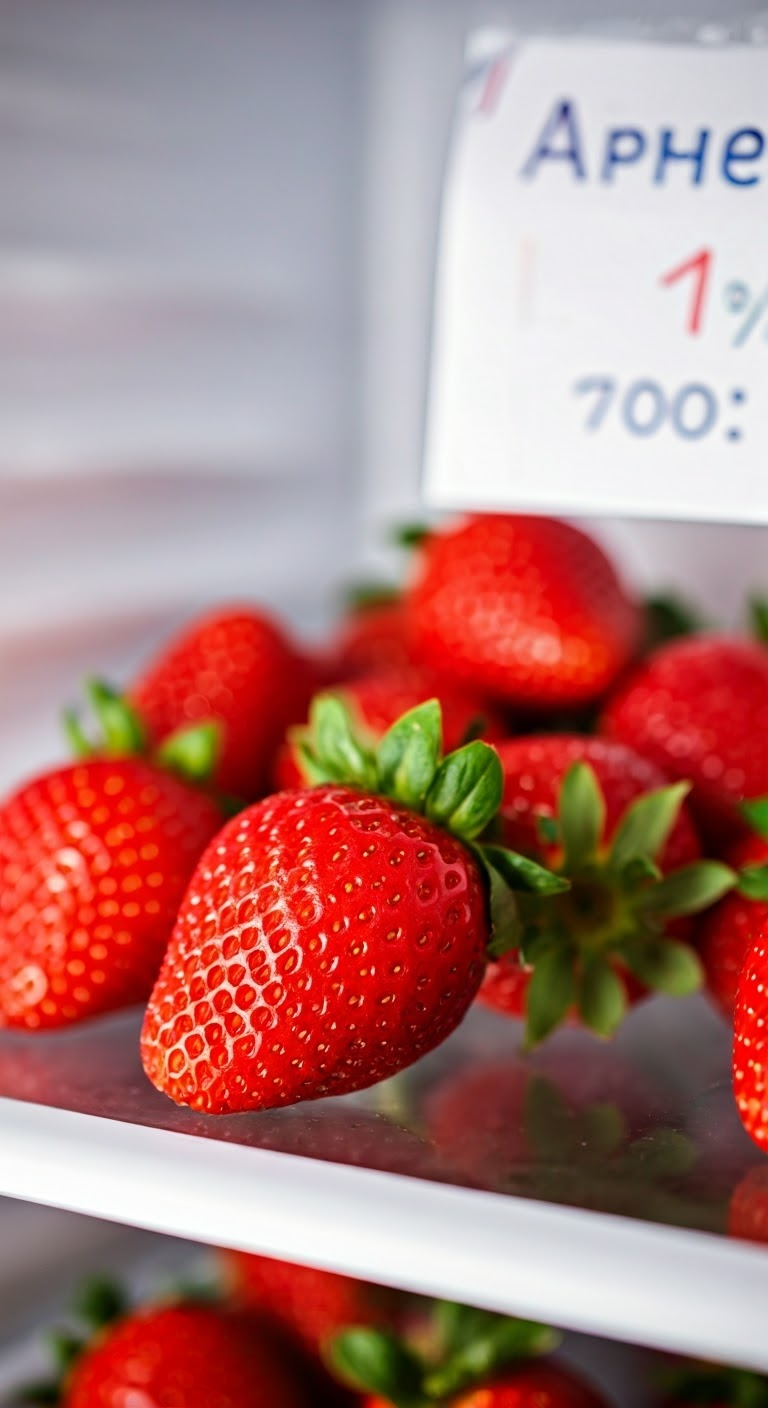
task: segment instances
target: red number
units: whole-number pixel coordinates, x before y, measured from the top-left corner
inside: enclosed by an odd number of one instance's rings
[[[711,249],[703,249],[683,263],[661,276],[660,282],[666,286],[670,286],[689,275],[694,275],[693,294],[686,330],[694,335],[701,333],[705,302],[714,255]]]

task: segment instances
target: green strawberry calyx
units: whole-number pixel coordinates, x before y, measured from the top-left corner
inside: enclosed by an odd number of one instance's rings
[[[737,887],[739,894],[746,898],[760,902],[768,902],[768,863],[746,864],[739,869]],[[744,820],[753,832],[768,843],[768,797],[758,797],[742,803],[739,809]]]
[[[578,761],[562,777],[556,815],[539,817],[541,843],[558,848],[559,860],[552,865],[553,872],[570,882],[568,890],[558,894],[525,893],[517,898],[518,938],[522,963],[532,972],[526,998],[526,1046],[534,1047],[554,1030],[575,1006],[584,1025],[603,1038],[611,1036],[622,1020],[629,1002],[625,978],[629,974],[648,988],[681,997],[699,988],[704,978],[700,960],[691,946],[665,933],[669,920],[696,913],[714,903],[737,883],[737,874],[722,862],[704,859],[664,873],[659,862],[690,784],[681,782],[645,793],[629,804],[607,844],[604,840],[606,804],[598,779],[589,763]]]
[[[380,1397],[398,1408],[425,1408],[446,1403],[460,1392],[486,1382],[511,1363],[553,1351],[561,1340],[557,1332],[538,1324],[448,1302],[436,1302],[426,1325],[411,1343],[387,1331],[363,1327],[351,1327],[334,1338],[326,1352],[332,1371],[352,1388]]]
[[[152,748],[141,717],[127,698],[100,679],[89,679],[85,685],[85,692],[100,733],[96,741],[88,737],[76,712],[68,709],[63,716],[64,730],[74,755],[79,758],[98,756],[116,758],[143,756],[189,782],[204,784],[211,778],[219,755],[221,742],[221,727],[216,721],[210,720],[183,726],[166,737],[156,748]]]
[[[312,701],[308,726],[292,730],[290,735],[298,765],[311,785],[339,784],[378,794],[422,815],[457,838],[469,848],[486,876],[489,892],[493,953],[502,953],[519,945],[518,896],[532,894],[552,897],[570,889],[570,881],[525,856],[482,839],[498,813],[503,793],[503,768],[498,754],[491,746],[477,739],[444,756],[442,749],[442,718],[439,700],[431,699],[402,715],[378,742],[368,740],[356,729],[346,703],[336,694],[321,694]]]

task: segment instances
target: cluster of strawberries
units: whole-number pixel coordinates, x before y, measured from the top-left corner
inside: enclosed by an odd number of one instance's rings
[[[549,1327],[447,1302],[429,1302],[341,1275],[242,1253],[224,1253],[225,1284],[199,1295],[131,1309],[111,1282],[94,1282],[84,1289],[76,1309],[84,1333],[56,1336],[59,1377],[24,1390],[24,1403],[57,1403],[62,1408],[113,1408],[117,1405],[172,1404],[179,1408],[318,1408],[610,1408],[605,1396],[559,1358],[551,1358],[562,1337]],[[694,1402],[759,1408],[768,1401],[768,1381],[749,1371],[685,1364],[667,1375],[660,1402],[667,1408]]]
[[[121,697],[100,683],[89,691],[104,737],[91,744],[78,718],[67,721],[79,760],[27,783],[0,807],[0,1024],[35,1031],[146,1002],[141,1055],[149,1079],[178,1103],[209,1113],[258,1110],[361,1089],[400,1071],[449,1036],[475,999],[525,1022],[525,1044],[533,1047],[565,1020],[610,1037],[630,1005],[653,989],[683,995],[706,983],[735,1024],[735,1096],[754,1140],[768,1142],[764,1024],[768,1007],[768,648],[760,641],[700,632],[651,646],[648,611],[629,593],[599,545],[571,526],[543,518],[485,514],[424,534],[404,590],[356,607],[323,655],[303,650],[259,610],[225,610],[192,623]]]

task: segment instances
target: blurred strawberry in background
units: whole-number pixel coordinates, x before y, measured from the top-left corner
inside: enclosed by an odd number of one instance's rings
[[[410,638],[422,664],[511,706],[550,709],[589,703],[605,693],[638,649],[644,630],[644,611],[621,582],[610,560],[596,542],[574,527],[557,520],[540,517],[488,514],[469,517],[426,535],[417,553],[405,602]]]
[[[220,607],[192,621],[162,649],[131,687],[130,696],[153,742],[159,742],[184,724],[211,719],[222,725],[222,742],[213,781],[222,792],[250,801],[266,791],[273,755],[288,725],[301,721],[317,682],[316,668],[289,638],[282,627],[256,607]]]

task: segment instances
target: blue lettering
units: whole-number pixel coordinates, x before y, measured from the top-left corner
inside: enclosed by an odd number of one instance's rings
[[[614,167],[633,163],[639,160],[646,150],[647,142],[645,134],[638,128],[624,128],[622,129],[609,129],[607,136],[604,161],[601,178],[604,183],[612,183],[614,179]]]
[[[709,129],[702,128],[699,132],[698,145],[692,150],[675,150],[673,143],[675,135],[674,129],[666,128],[661,130],[661,140],[658,161],[654,177],[655,184],[664,184],[666,164],[672,161],[688,161],[694,163],[692,175],[692,184],[699,185],[703,182],[705,160],[710,133]]]
[[[575,112],[575,106],[567,99],[556,104],[544,126],[533,151],[519,174],[526,179],[534,179],[538,173],[539,165],[545,161],[565,161],[571,163],[574,177],[579,180],[585,180],[587,175],[582,152],[580,134]],[[553,145],[562,132],[565,140],[565,145]]]
[[[753,186],[761,180],[761,175],[740,176],[731,169],[736,162],[753,162],[761,156],[765,147],[765,138],[763,133],[755,128],[742,128],[732,134],[725,145],[722,163],[722,174],[728,182],[741,186]],[[748,144],[745,150],[744,138]]]

